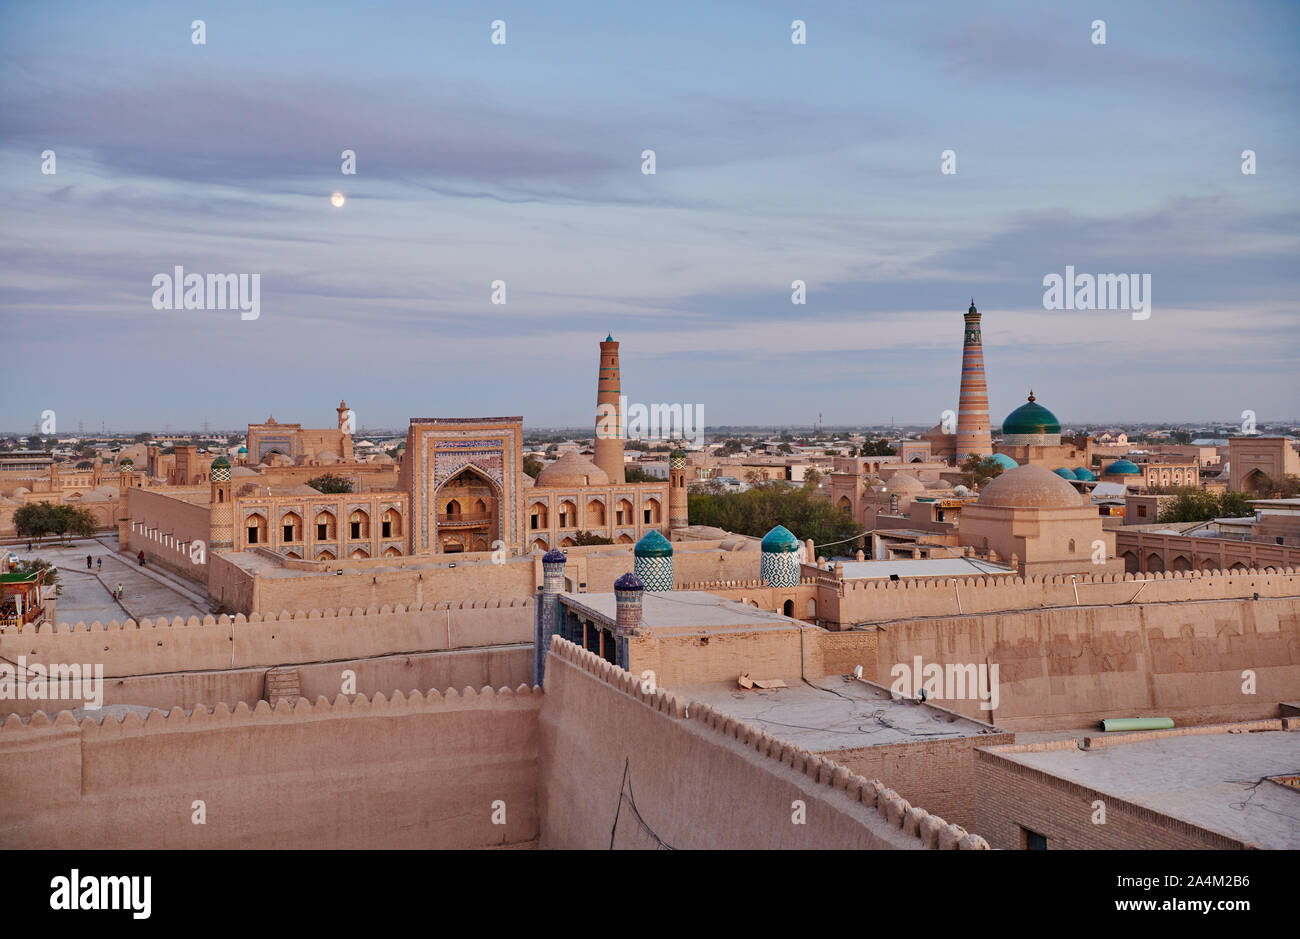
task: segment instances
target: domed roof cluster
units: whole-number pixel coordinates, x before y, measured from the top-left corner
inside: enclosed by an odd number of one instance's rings
[[[1071,481],[1077,481],[1078,478],[1074,471],[1064,467],[1058,467],[1052,471],[1063,479]]]
[[[1074,469],[1074,474],[1077,480],[1086,481],[1096,481],[1097,477],[1091,470],[1085,467],[1078,467]]]
[[[1036,508],[1075,507],[1081,504],[1080,494],[1069,484],[1055,473],[1040,466],[1029,464],[1003,473],[984,487],[979,496],[978,504],[999,507]]]
[[[777,525],[764,536],[761,543],[761,551],[768,553],[793,553],[799,551],[800,542],[788,529],[781,525]]]
[[[1061,428],[1059,421],[1051,411],[1037,404],[1035,397],[1031,391],[1025,404],[1016,409],[1003,420],[1002,435],[1026,435],[1035,436],[1060,434]]]
[[[1141,469],[1134,463],[1126,459],[1122,458],[1113,462],[1106,467],[1104,471],[1104,475],[1141,475]]]
[[[570,451],[541,470],[536,477],[536,486],[546,488],[592,486],[604,486],[610,483],[608,475],[593,463],[575,451]]]

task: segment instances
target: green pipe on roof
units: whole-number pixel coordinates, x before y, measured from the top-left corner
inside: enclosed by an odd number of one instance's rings
[[[1101,728],[1103,732],[1132,731],[1171,729],[1175,726],[1172,718],[1121,718],[1119,719],[1106,719],[1101,721]]]

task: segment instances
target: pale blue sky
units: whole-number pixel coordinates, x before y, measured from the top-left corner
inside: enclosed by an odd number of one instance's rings
[[[363,426],[400,425],[411,415],[523,414],[528,425],[587,424],[594,416],[597,341],[611,330],[623,343],[624,390],[633,401],[701,403],[708,423],[931,422],[957,402],[963,312],[972,294],[981,309],[994,422],[1034,391],[1066,421],[1234,420],[1247,408],[1266,420],[1300,416],[1298,74],[1300,5],[1292,3],[831,3],[317,3],[274,9],[262,2],[6,4],[0,8],[0,302],[6,329],[2,428],[22,429],[53,408],[62,427],[233,427],[268,416],[322,426],[345,397]],[[193,273],[261,273],[262,314],[255,322],[226,311],[154,311],[151,278],[180,264]],[[1152,274],[1153,313],[1043,311],[1042,278],[1070,263],[1080,272]],[[339,174],[342,149],[357,150],[357,176]],[[790,22],[806,20],[808,45],[790,44]],[[507,45],[490,44],[491,20],[507,21]],[[656,149],[658,174],[641,175],[642,149]],[[808,304],[790,304],[790,282],[807,281]],[[942,150],[956,150],[957,175],[939,173]],[[1240,152],[1256,150],[1258,174],[1242,175]],[[206,20],[207,45],[190,43],[193,18]],[[40,173],[43,149],[57,151],[57,175]],[[495,279],[507,281],[507,305],[488,302]],[[1090,42],[1092,20],[1106,20],[1107,45]],[[349,197],[342,210],[327,203],[335,188]]]

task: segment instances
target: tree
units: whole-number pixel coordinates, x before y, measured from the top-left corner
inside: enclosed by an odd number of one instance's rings
[[[13,568],[13,573],[27,574],[42,570],[48,571],[42,581],[44,588],[54,587],[54,596],[60,596],[63,587],[59,582],[59,572],[56,565],[43,559],[35,558],[36,559],[20,560]]]
[[[142,432],[137,434],[132,438],[135,443],[141,443],[146,442],[151,439],[151,434]]]
[[[734,438],[729,438],[723,445],[721,451],[721,455],[733,455],[742,452],[744,448],[741,442]]]
[[[578,532],[574,538],[575,544],[579,546],[588,545],[608,545],[613,543],[612,539],[583,530]]]
[[[26,440],[27,448],[33,450],[40,450],[44,448],[44,440],[39,436],[34,435],[28,437]]]
[[[34,538],[39,542],[47,534],[59,535],[62,543],[68,534],[82,537],[93,535],[95,527],[92,513],[87,509],[67,504],[53,505],[47,501],[34,504],[30,503],[19,508],[14,514],[14,523],[16,531],[21,537]]]
[[[530,456],[523,457],[523,472],[531,477],[535,479],[544,467],[542,463],[535,458]]]
[[[1004,467],[991,457],[986,457],[976,454],[972,454],[961,464],[960,469],[963,475],[963,482],[969,487],[973,488],[982,486],[1003,473]]]
[[[778,524],[784,525],[802,539],[811,538],[815,543],[833,548],[832,553],[850,553],[862,545],[858,523],[811,488],[793,487],[777,482],[763,482],[741,493],[708,491],[707,483],[689,494],[689,510],[692,524],[715,526],[731,532],[761,537]]]
[[[639,467],[629,465],[625,467],[625,482],[630,483],[660,482],[663,481],[651,475]]]
[[[1236,492],[1226,492],[1220,495],[1206,490],[1183,488],[1167,503],[1162,507],[1157,517],[1157,522],[1166,523],[1207,521],[1217,518],[1236,517],[1245,517],[1255,514],[1249,503],[1247,494]]]
[[[859,456],[888,456],[897,454],[897,449],[891,446],[888,441],[883,438],[877,438],[863,444],[859,451]]]
[[[810,468],[805,471],[803,482],[803,486],[808,489],[816,489],[822,478],[821,472],[815,468]]]
[[[13,517],[13,521],[17,535],[30,539],[35,539],[39,545],[41,539],[52,531],[51,505],[48,501],[39,503],[28,503],[15,510]]]
[[[778,449],[778,453],[788,455],[793,454],[793,450],[789,444],[784,442],[779,445]]]
[[[307,485],[325,494],[353,493],[353,485],[351,481],[332,473],[327,473],[321,476],[308,480]]]

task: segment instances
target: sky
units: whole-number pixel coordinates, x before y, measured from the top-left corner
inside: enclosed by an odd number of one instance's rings
[[[54,410],[58,430],[236,428],[268,418],[329,427],[343,398],[362,427],[402,427],[411,416],[523,415],[527,426],[582,426],[594,420],[598,343],[609,332],[620,341],[623,390],[630,402],[695,404],[708,424],[932,424],[957,403],[964,313],[972,297],[980,309],[993,424],[1033,393],[1066,423],[1187,421],[1292,420],[1300,416],[1300,71],[1300,5],[1293,2],[969,2],[457,3],[0,3],[0,312],[5,330],[0,429],[26,430]],[[180,265],[189,273],[260,275],[260,312],[155,309],[153,278]],[[1045,276],[1078,273],[1151,275],[1151,312],[1044,310]],[[793,20],[805,22],[806,44],[791,43]],[[791,303],[793,281],[806,283],[806,304]],[[493,44],[493,20],[505,21],[505,44]],[[493,281],[505,281],[505,304],[492,303]],[[356,174],[341,173],[346,149],[354,150]],[[1255,151],[1255,173],[1243,174],[1243,150]],[[655,174],[642,172],[645,149],[655,151]],[[205,43],[195,45],[192,21],[202,18]]]

